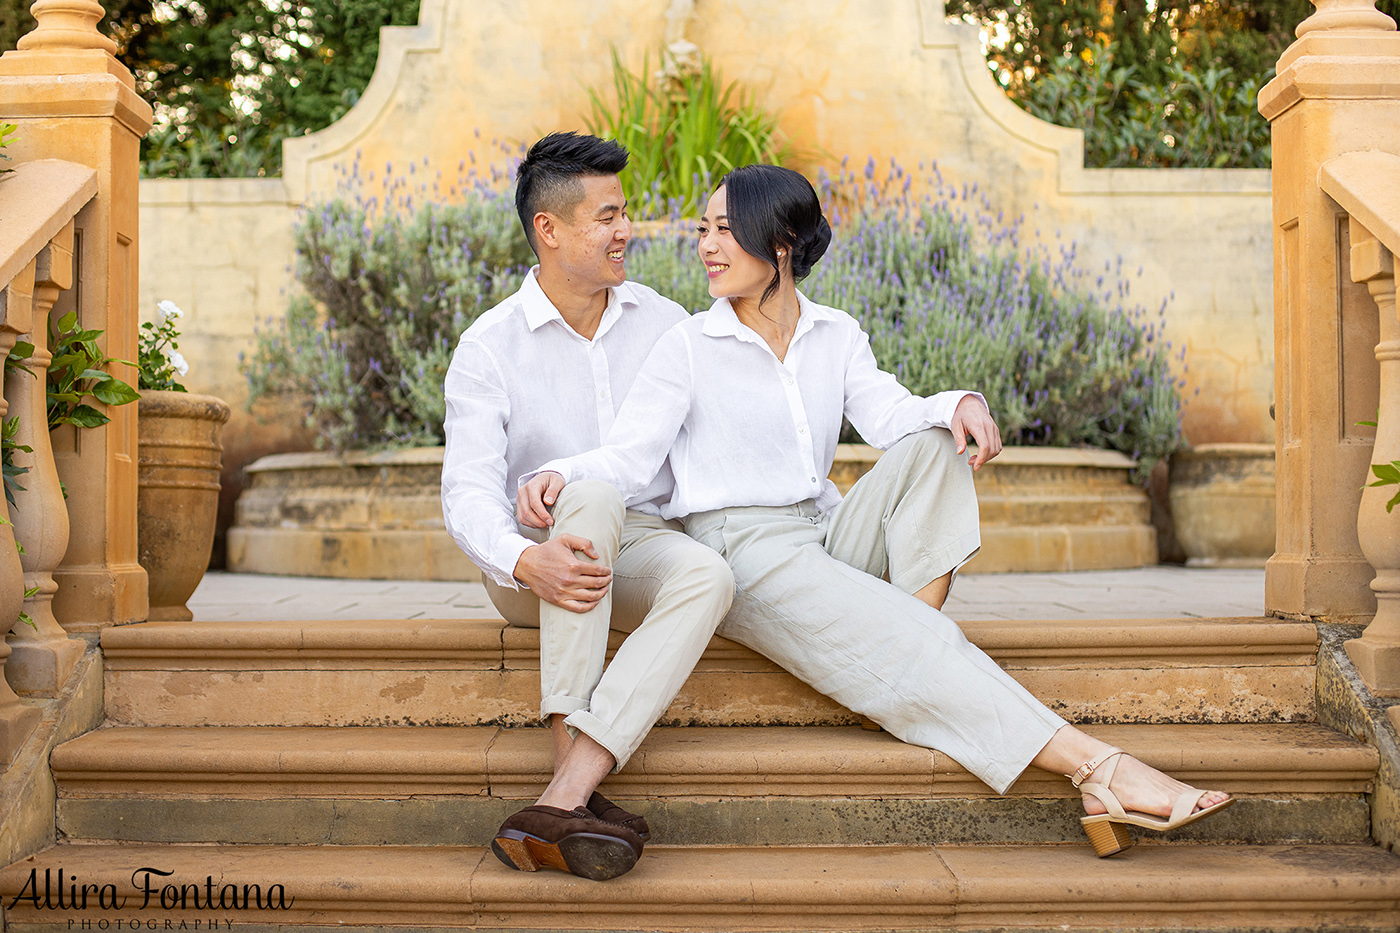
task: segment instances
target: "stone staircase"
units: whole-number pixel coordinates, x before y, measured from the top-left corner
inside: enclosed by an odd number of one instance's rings
[[[104,630],[106,727],[58,747],[52,757],[62,843],[0,873],[8,930],[97,929],[100,919],[172,923],[171,929],[290,928],[321,925],[555,930],[1156,929],[1397,929],[1400,925],[1400,859],[1371,844],[1368,798],[1379,765],[1376,750],[1314,723],[1317,632],[1313,625],[1262,619],[964,622],[963,629],[1029,689],[1087,730],[1194,784],[1229,790],[1241,799],[1221,815],[1102,861],[1094,857],[1078,825],[1079,799],[1066,780],[1032,769],[1006,797],[995,796],[948,757],[859,727],[859,719],[749,650],[717,638],[639,753],[603,790],[649,816],[654,838],[637,870],[610,883],[508,871],[482,846],[502,819],[539,793],[551,765],[548,733],[532,726],[538,703],[538,633],[484,620],[141,624]],[[59,892],[106,886],[127,899],[121,910],[59,905]]]

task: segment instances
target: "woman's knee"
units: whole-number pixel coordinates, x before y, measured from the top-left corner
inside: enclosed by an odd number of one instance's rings
[[[557,519],[565,513],[583,510],[613,512],[620,516],[624,510],[624,502],[620,493],[616,488],[605,482],[597,480],[580,480],[566,485],[559,494],[553,508],[553,513]]]

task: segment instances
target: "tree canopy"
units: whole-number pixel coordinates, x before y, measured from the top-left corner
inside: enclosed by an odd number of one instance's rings
[[[947,0],[947,13],[981,24],[985,31],[990,66],[1009,95],[1037,117],[1085,129],[1087,165],[1268,166],[1268,127],[1255,110],[1255,98],[1299,22],[1313,11],[1309,0]],[[420,0],[106,0],[106,29],[119,44],[119,57],[135,73],[139,91],[156,105],[156,125],[143,143],[143,171],[148,175],[191,177],[278,174],[282,139],[328,126],[355,104],[375,69],[381,26],[415,24]],[[26,0],[0,0],[0,52],[33,27]],[[1400,21],[1400,0],[1378,0],[1378,7]]]

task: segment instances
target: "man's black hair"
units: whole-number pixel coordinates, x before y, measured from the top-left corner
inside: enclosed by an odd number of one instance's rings
[[[534,144],[520,164],[517,173],[516,208],[530,246],[538,254],[533,223],[534,216],[541,211],[563,216],[569,216],[585,196],[580,177],[616,175],[626,167],[628,160],[627,150],[615,142],[572,132],[549,134]]]

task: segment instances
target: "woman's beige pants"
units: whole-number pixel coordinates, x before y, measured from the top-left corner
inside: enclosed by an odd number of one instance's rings
[[[599,555],[599,563],[614,569],[609,593],[587,613],[576,613],[542,601],[527,589],[511,590],[486,581],[486,589],[497,609],[513,625],[540,628],[541,718],[563,713],[567,725],[590,736],[616,757],[616,770],[624,765],[691,673],[734,596],[733,576],[723,559],[713,550],[687,537],[678,523],[625,508],[619,492],[603,482],[583,481],[567,485],[556,500],[549,536],[568,533],[590,540]],[[609,628],[630,633],[604,670]],[[545,532],[521,527],[522,534],[543,542]]]
[[[911,594],[972,558],[981,544],[972,473],[946,430],[934,429],[908,436],[890,449],[838,506],[819,516],[811,500],[793,506],[729,508],[691,515],[685,521],[688,534],[720,552],[734,572],[738,593],[718,633],[767,656],[822,693],[867,716],[903,741],[936,749],[949,755],[998,792],[1003,794],[1064,723],[969,641],[953,621]]]

